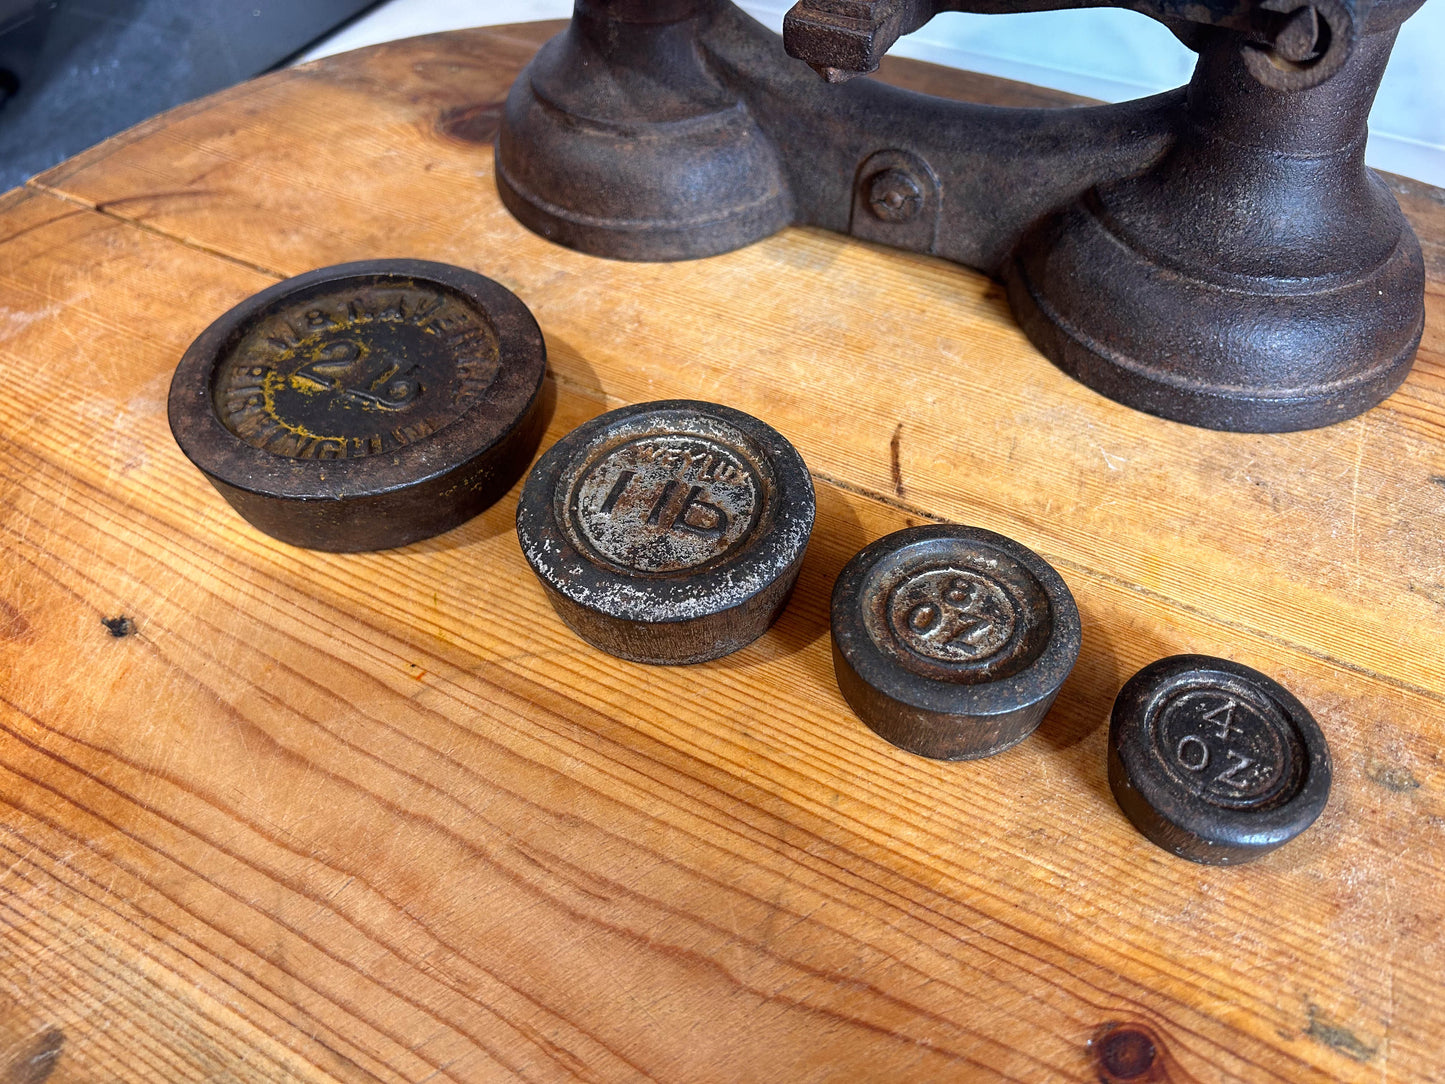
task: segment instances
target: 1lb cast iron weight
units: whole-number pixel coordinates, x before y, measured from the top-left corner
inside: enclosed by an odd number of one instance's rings
[[[1282,686],[1257,670],[1227,660],[1197,655],[1178,655],[1149,664],[1126,683],[1116,699],[1110,722],[1108,780],[1121,810],[1147,839],[1177,855],[1204,864],[1235,864],[1250,861],[1284,844],[1311,825],[1325,808],[1331,783],[1331,762],[1325,739],[1308,710]]]
[[[1080,619],[1071,593],[1054,569],[1028,548],[993,532],[965,526],[941,525],[908,528],[869,544],[852,559],[837,579],[830,606],[835,670],[841,694],[862,720],[881,737],[907,751],[937,759],[960,760],[989,756],[1011,747],[1036,729],[1077,660],[1081,641]]]
[[[500,285],[478,274],[450,265],[409,259],[343,264],[310,272],[262,291],[216,320],[184,353],[168,395],[170,427],[182,450],[241,515],[259,529],[290,544],[332,551],[375,550],[403,545],[447,531],[489,507],[521,476],[539,441],[543,422],[540,398],[546,352],[538,325],[521,301]]]
[[[771,427],[742,412],[711,403],[673,400],[630,406],[598,416],[570,433],[545,453],[527,480],[518,508],[517,529],[522,549],[562,620],[587,642],[621,658],[644,663],[683,664],[715,659],[737,650],[761,635],[782,611],[799,571],[815,517],[814,491],[804,462],[789,442]]]

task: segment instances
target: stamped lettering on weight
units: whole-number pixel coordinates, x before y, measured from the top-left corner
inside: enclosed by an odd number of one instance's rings
[[[436,433],[482,399],[500,369],[497,337],[483,315],[449,292],[404,286],[385,286],[311,297],[258,320],[217,368],[212,399],[218,416],[230,431],[253,446],[290,459],[346,459],[389,453]]]
[[[893,588],[886,603],[890,630],[900,643],[915,654],[946,662],[973,663],[984,661],[1001,651],[1012,639],[1017,621],[1016,603],[995,579],[976,569],[945,567],[917,570]]]
[[[1274,800],[1289,782],[1291,749],[1286,721],[1276,708],[1252,702],[1225,689],[1194,688],[1175,694],[1160,708],[1155,726],[1155,744],[1170,774],[1190,792],[1214,804],[1232,807],[1256,807]]]
[[[570,499],[569,520],[579,542],[610,564],[643,574],[665,574],[695,571],[722,561],[746,543],[763,511],[764,488],[754,468],[743,453],[709,437],[686,434],[646,435],[607,450],[584,467]]]

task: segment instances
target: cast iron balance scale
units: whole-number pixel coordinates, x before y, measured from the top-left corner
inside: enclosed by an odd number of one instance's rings
[[[1060,367],[1117,401],[1180,421],[1223,429],[1273,431],[1323,426],[1369,409],[1403,381],[1422,335],[1424,276],[1421,250],[1389,190],[1363,163],[1368,107],[1410,0],[1274,9],[1275,0],[1229,8],[1138,0],[1201,55],[1190,87],[1134,103],[1078,109],[1004,109],[938,100],[847,77],[876,69],[886,48],[954,0],[805,0],[788,14],[783,44],[725,0],[579,0],[571,28],[544,47],[512,88],[499,134],[497,179],[507,207],[536,232],[589,253],[635,259],[678,259],[724,253],[800,221],[961,262],[1001,278],[1027,335]],[[251,523],[291,544],[341,551],[398,547],[452,528],[498,500],[525,470],[541,437],[545,342],[524,303],[474,272],[423,261],[376,261],[320,269],[268,288],[217,320],[187,350],[171,386],[169,417],[180,446]],[[755,641],[783,611],[802,565],[817,511],[808,468],[783,434],[724,404],[669,399],[607,411],[555,442],[532,469],[517,506],[518,543],[561,619],[591,645],[632,662],[675,665],[712,661]],[[1080,656],[1081,620],[1066,582],[1037,554],[1004,536],[952,523],[899,530],[863,548],[837,578],[829,607],[835,670],[844,699],[873,731],[911,753],[948,760],[993,756],[1037,728]],[[1269,677],[1227,660],[1184,654],[1160,661],[1125,688],[1111,717],[1109,780],[1122,809],[1152,841],[1195,862],[1246,862],[1296,836],[1323,811],[1332,778],[1327,745],[1307,709]]]
[[[1368,112],[1400,26],[1421,0],[1115,0],[1160,21],[1200,57],[1188,87],[1125,104],[1063,109],[1002,108],[942,100],[851,77],[873,71],[891,44],[944,10],[996,13],[1102,5],[1090,0],[803,0],[787,14],[782,42],[726,0],[578,0],[571,26],[539,53],[511,90],[497,148],[497,178],[505,204],[527,227],[562,244],[596,255],[637,260],[687,259],[727,252],[798,222],[952,260],[1004,280],[1015,316],[1036,346],[1061,368],[1108,397],[1157,415],[1220,430],[1281,431],[1323,426],[1354,416],[1389,396],[1409,372],[1423,328],[1424,269],[1419,245],[1389,189],[1364,164]]]

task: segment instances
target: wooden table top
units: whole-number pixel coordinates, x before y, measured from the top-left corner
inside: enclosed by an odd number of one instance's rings
[[[1150,1080],[1445,1080],[1445,196],[1421,184],[1394,182],[1424,245],[1430,277],[1425,339],[1411,380],[1383,406],[1330,430],[1251,436],[1192,429],[1116,406],[1064,376],[1027,345],[995,284],[969,270],[803,228],[707,261],[665,265],[610,263],[555,247],[521,228],[498,203],[490,143],[506,88],[552,25],[445,34],[382,46],[270,75],[153,120],[0,197],[0,356],[10,377],[0,404],[0,801],[0,1082],[622,1080],[1098,1080],[1090,1041],[1114,1023],[1149,1028],[1160,1049]],[[261,287],[316,266],[380,256],[448,260],[498,279],[531,306],[547,338],[556,405],[544,445],[605,408],[664,396],[718,400],[760,416],[790,438],[814,472],[820,515],[796,595],[779,624],[740,654],[690,669],[631,666],[586,647],[557,620],[521,556],[512,528],[517,492],[453,533],[393,552],[330,556],[275,543],[240,520],[175,447],[166,423],[166,392],[180,353],[211,320]],[[1040,731],[1012,751],[977,763],[935,763],[893,749],[857,722],[836,691],[826,627],[830,584],[855,550],[889,531],[934,519],[975,524],[1019,539],[1061,570],[1084,616],[1081,661]],[[1300,839],[1246,868],[1205,868],[1170,857],[1140,837],[1117,810],[1104,776],[1108,709],[1123,680],[1150,660],[1180,651],[1224,655],[1271,673],[1312,709],[1329,739],[1336,772],[1328,810]],[[1048,100],[1047,93],[901,63],[892,79],[997,101]]]

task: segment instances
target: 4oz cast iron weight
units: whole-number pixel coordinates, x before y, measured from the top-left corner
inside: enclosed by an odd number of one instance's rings
[[[1157,845],[1181,857],[1205,864],[1237,864],[1253,860],[1293,839],[1315,821],[1327,805],[1333,767],[1324,737],[1309,711],[1280,684],[1256,670],[1228,660],[1197,655],[1177,655],[1147,665],[1124,685],[1113,706],[1109,739],[1108,779],[1120,808],[1141,833]]]

